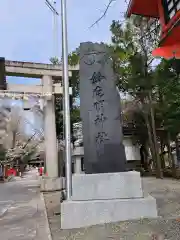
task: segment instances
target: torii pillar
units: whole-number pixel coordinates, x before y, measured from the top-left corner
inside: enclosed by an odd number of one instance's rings
[[[56,130],[55,115],[54,96],[52,95],[51,96],[47,96],[45,97],[44,114],[44,126],[45,136],[45,140],[46,166],[46,170],[47,176],[53,178],[57,178],[58,176],[58,163],[57,144]],[[52,78],[51,76],[43,76],[42,80],[43,82],[43,89],[52,94]]]
[[[62,188],[62,180],[58,175],[58,152],[57,143],[56,130],[55,111],[53,91],[53,84],[52,77],[50,76],[43,76],[42,79],[43,91],[44,95],[46,93],[50,93],[50,95],[45,97],[44,112],[44,121],[45,143],[45,158],[46,172],[46,176],[44,176],[41,182],[41,190],[44,191],[52,191],[61,190]]]

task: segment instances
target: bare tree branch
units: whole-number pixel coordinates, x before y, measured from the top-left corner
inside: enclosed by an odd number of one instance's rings
[[[106,15],[108,10],[111,6],[112,3],[116,1],[117,0],[109,0],[109,2],[106,8],[103,13],[90,27],[91,28],[101,21]]]

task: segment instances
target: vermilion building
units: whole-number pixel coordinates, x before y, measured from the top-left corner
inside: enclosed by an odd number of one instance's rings
[[[161,34],[161,38],[160,42],[159,47],[153,51],[153,55],[157,56],[161,56],[167,58],[171,58],[173,57],[180,58],[180,0],[130,0],[127,12],[127,16],[129,17],[133,14],[148,17],[154,18],[158,18],[160,22],[162,31]]]

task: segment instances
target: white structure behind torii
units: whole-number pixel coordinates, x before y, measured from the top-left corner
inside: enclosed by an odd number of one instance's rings
[[[53,79],[62,79],[62,66],[60,65],[45,64],[37,63],[24,62],[10,61],[5,61],[6,76],[17,76],[33,78],[41,78],[41,84],[39,85],[7,84],[7,90],[11,92],[22,93],[28,93],[44,95],[45,102],[44,109],[44,126],[45,144],[46,166],[48,177],[53,178],[58,178],[58,162],[57,145],[56,130],[55,117],[54,98],[53,94],[63,94],[63,88],[60,82],[53,85]],[[75,67],[69,67],[69,75],[71,78],[73,70],[78,70],[79,66]],[[45,96],[48,92],[49,96]]]

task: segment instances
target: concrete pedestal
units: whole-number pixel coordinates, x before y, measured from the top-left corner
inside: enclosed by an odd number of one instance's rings
[[[60,177],[58,178],[42,177],[40,180],[40,188],[42,192],[60,191],[62,191],[65,187],[65,182],[64,178]]]
[[[61,205],[61,225],[62,229],[70,229],[84,227],[99,224],[136,219],[145,218],[153,218],[157,217],[156,201],[153,197],[149,196],[144,196],[142,189],[141,180],[139,172],[134,172],[112,173],[97,174],[83,175],[74,175],[72,179],[73,189],[72,197],[71,201],[64,201]]]
[[[73,176],[72,187],[73,191],[72,196],[72,200],[98,200],[111,199],[138,198],[142,198],[143,196],[142,186],[141,182],[140,173],[139,173],[135,171],[130,171],[132,172],[111,173],[95,174],[81,174],[75,175]]]

